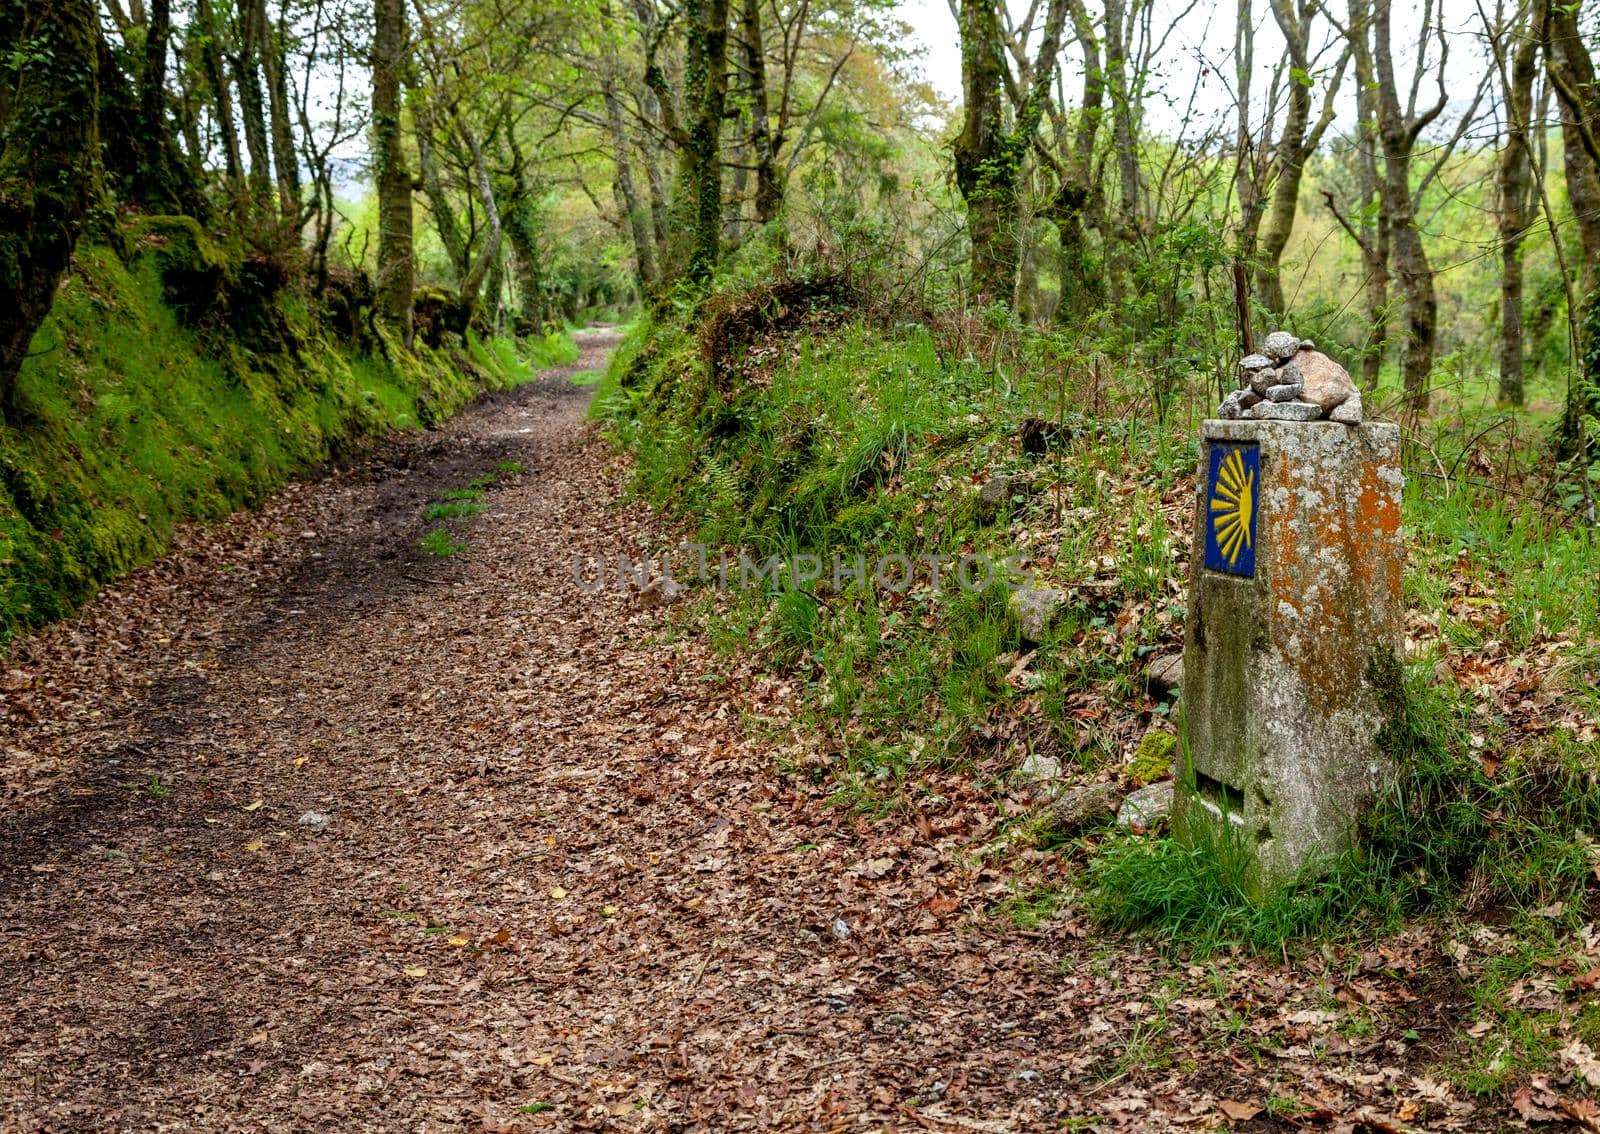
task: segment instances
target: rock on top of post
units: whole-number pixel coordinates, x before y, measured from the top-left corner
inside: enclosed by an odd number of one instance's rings
[[[1328,355],[1316,349],[1313,342],[1279,329],[1266,336],[1260,353],[1247,354],[1238,363],[1242,386],[1227,396],[1217,409],[1217,417],[1233,420],[1243,419],[1302,421],[1330,420],[1351,426],[1363,422],[1361,393],[1345,368]]]
[[[1300,341],[1298,337],[1285,331],[1279,330],[1268,335],[1263,343],[1262,352],[1277,363],[1287,362],[1300,349]]]

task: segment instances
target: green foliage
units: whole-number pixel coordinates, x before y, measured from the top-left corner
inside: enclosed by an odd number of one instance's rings
[[[1585,911],[1599,853],[1588,832],[1600,831],[1600,791],[1595,790],[1595,750],[1558,737],[1489,759],[1471,743],[1467,705],[1453,688],[1446,692],[1429,681],[1431,658],[1409,669],[1401,681],[1397,662],[1381,663],[1374,679],[1392,710],[1378,743],[1396,763],[1399,774],[1364,821],[1362,835],[1369,867],[1386,880],[1398,903],[1407,908],[1427,906],[1458,895],[1474,907],[1503,903],[1526,912],[1560,902],[1573,918]]]
[[[1172,769],[1173,755],[1177,747],[1177,737],[1171,733],[1152,729],[1142,738],[1136,753],[1128,768],[1128,775],[1133,779],[1148,782],[1159,780],[1170,774]]]
[[[445,519],[459,519],[479,514],[484,511],[484,504],[455,501],[448,501],[430,504],[424,510],[422,516],[425,523]]]
[[[1162,420],[1178,396],[1191,382],[1202,395],[1216,359],[1226,357],[1233,349],[1236,333],[1223,270],[1235,253],[1220,226],[1208,221],[1192,221],[1168,225],[1153,239],[1150,253],[1136,257],[1131,273],[1133,283],[1120,316],[1121,333],[1131,336],[1126,347],[1137,349],[1145,365],[1150,397]]]
[[[570,365],[578,359],[579,351],[576,341],[565,331],[556,330],[523,336],[517,339],[501,338],[485,340],[469,329],[466,338],[470,356],[476,364],[493,373],[505,376],[508,385],[518,385],[535,380],[541,370]]]
[[[129,236],[137,252],[154,266],[163,286],[163,298],[188,326],[197,326],[206,315],[227,303],[228,297],[239,287],[239,261],[225,251],[192,217],[177,215],[136,216],[129,224]]]
[[[34,335],[49,312],[57,286],[70,267],[75,245],[92,216],[106,210],[101,174],[99,128],[94,108],[102,38],[94,8],[77,0],[0,0],[0,417],[15,411],[15,380]]]
[[[1178,942],[1200,957],[1234,943],[1274,951],[1291,939],[1327,929],[1334,915],[1343,912],[1350,904],[1349,884],[1360,879],[1355,872],[1338,871],[1314,885],[1293,888],[1262,900],[1251,898],[1246,881],[1248,850],[1230,838],[1203,837],[1190,847],[1171,837],[1153,839],[1119,834],[1103,844],[1090,864],[1091,910],[1104,926],[1121,930],[1149,929]]]

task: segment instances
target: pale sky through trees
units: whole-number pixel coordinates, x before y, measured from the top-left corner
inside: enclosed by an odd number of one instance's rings
[[[1203,0],[1156,0],[1153,28],[1172,28],[1156,64],[1162,79],[1154,85],[1149,102],[1151,123],[1168,135],[1178,132],[1192,92],[1195,121],[1187,133],[1191,138],[1222,118],[1227,130],[1233,130],[1233,44],[1237,7]],[[957,106],[961,98],[960,45],[956,22],[947,0],[904,0],[897,9],[923,50],[922,71],[941,95]],[[1458,114],[1468,106],[1483,72],[1481,20],[1474,0],[1440,0],[1451,41],[1448,74],[1452,113]],[[1256,101],[1263,99],[1283,42],[1266,0],[1255,0]],[[1396,4],[1396,65],[1406,72],[1418,41],[1419,4]],[[1070,45],[1065,53],[1069,102],[1073,100],[1081,72],[1078,55]],[[1347,83],[1340,100],[1342,121],[1353,115],[1353,95]],[[1322,65],[1330,69],[1338,60],[1339,46],[1336,42],[1322,55]],[[1421,102],[1430,103],[1438,87],[1429,80],[1418,95]],[[1012,0],[1013,16],[1025,16],[1027,4]],[[1334,11],[1341,21],[1346,17],[1342,0],[1335,0]],[[1454,116],[1447,112],[1439,128],[1454,127]],[[1485,0],[1484,10],[1494,14],[1493,0]],[[1323,35],[1335,34],[1323,24]]]

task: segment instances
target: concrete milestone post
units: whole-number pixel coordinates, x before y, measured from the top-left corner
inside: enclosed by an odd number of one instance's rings
[[[1350,846],[1358,813],[1380,784],[1386,766],[1373,741],[1384,716],[1368,674],[1375,655],[1401,649],[1402,580],[1400,435],[1394,424],[1361,424],[1332,420],[1309,420],[1280,410],[1310,404],[1279,399],[1238,413],[1249,420],[1204,421],[1184,667],[1183,715],[1188,741],[1185,779],[1195,790],[1181,793],[1176,818],[1180,838],[1224,837],[1245,854],[1246,884],[1263,893],[1292,881],[1307,867]],[[1342,369],[1305,343],[1291,358]]]

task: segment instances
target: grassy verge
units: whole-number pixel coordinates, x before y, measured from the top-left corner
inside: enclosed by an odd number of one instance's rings
[[[752,642],[805,683],[813,725],[838,741],[828,762],[846,803],[872,810],[915,804],[916,768],[945,761],[1003,773],[1034,751],[1090,772],[1127,766],[1150,726],[1162,726],[1169,706],[1141,693],[1137,672],[1147,656],[1180,647],[1198,404],[1172,407],[1164,424],[1142,412],[1141,390],[1121,388],[1071,345],[1042,335],[1021,341],[1013,363],[952,349],[941,329],[878,326],[853,318],[848,298],[819,285],[804,310],[771,327],[771,296],[726,301],[725,309],[756,328],[707,359],[706,336],[663,324],[637,326],[618,353],[593,405],[636,459],[635,491],[655,504],[690,519],[704,543],[764,556],[917,557],[979,553],[1020,564],[1036,583],[1065,590],[1069,601],[1041,643],[1023,642],[1000,583],[982,592],[932,583],[925,568],[902,594],[848,577],[702,595],[713,631],[729,648]],[[1412,669],[1420,713],[1450,713],[1442,744],[1474,758],[1531,759],[1559,742],[1593,755],[1600,645],[1593,544],[1572,518],[1524,504],[1522,497],[1415,477],[1406,494],[1408,629],[1416,657],[1431,656],[1432,668]],[[1024,453],[1018,427],[1028,421],[1048,436],[1042,452]],[[1001,475],[1009,479],[998,506],[985,513],[978,492]],[[1452,460],[1436,441],[1420,461]]]
[[[1323,867],[1304,883],[1258,902],[1245,895],[1242,854],[1227,844],[1182,845],[1174,839],[1115,838],[1102,847],[1089,869],[1095,911],[1104,923],[1124,929],[1153,929],[1200,956],[1237,943],[1273,952],[1302,937],[1357,939],[1397,927],[1404,917],[1431,910],[1464,917],[1492,913],[1538,939],[1558,928],[1577,933],[1592,913],[1589,890],[1600,869],[1600,846],[1587,835],[1600,825],[1600,792],[1595,789],[1596,750],[1560,729],[1546,739],[1495,754],[1474,743],[1472,696],[1436,681],[1436,659],[1428,653],[1404,669],[1393,660],[1375,677],[1393,711],[1377,739],[1399,770],[1362,821],[1361,849]]]

